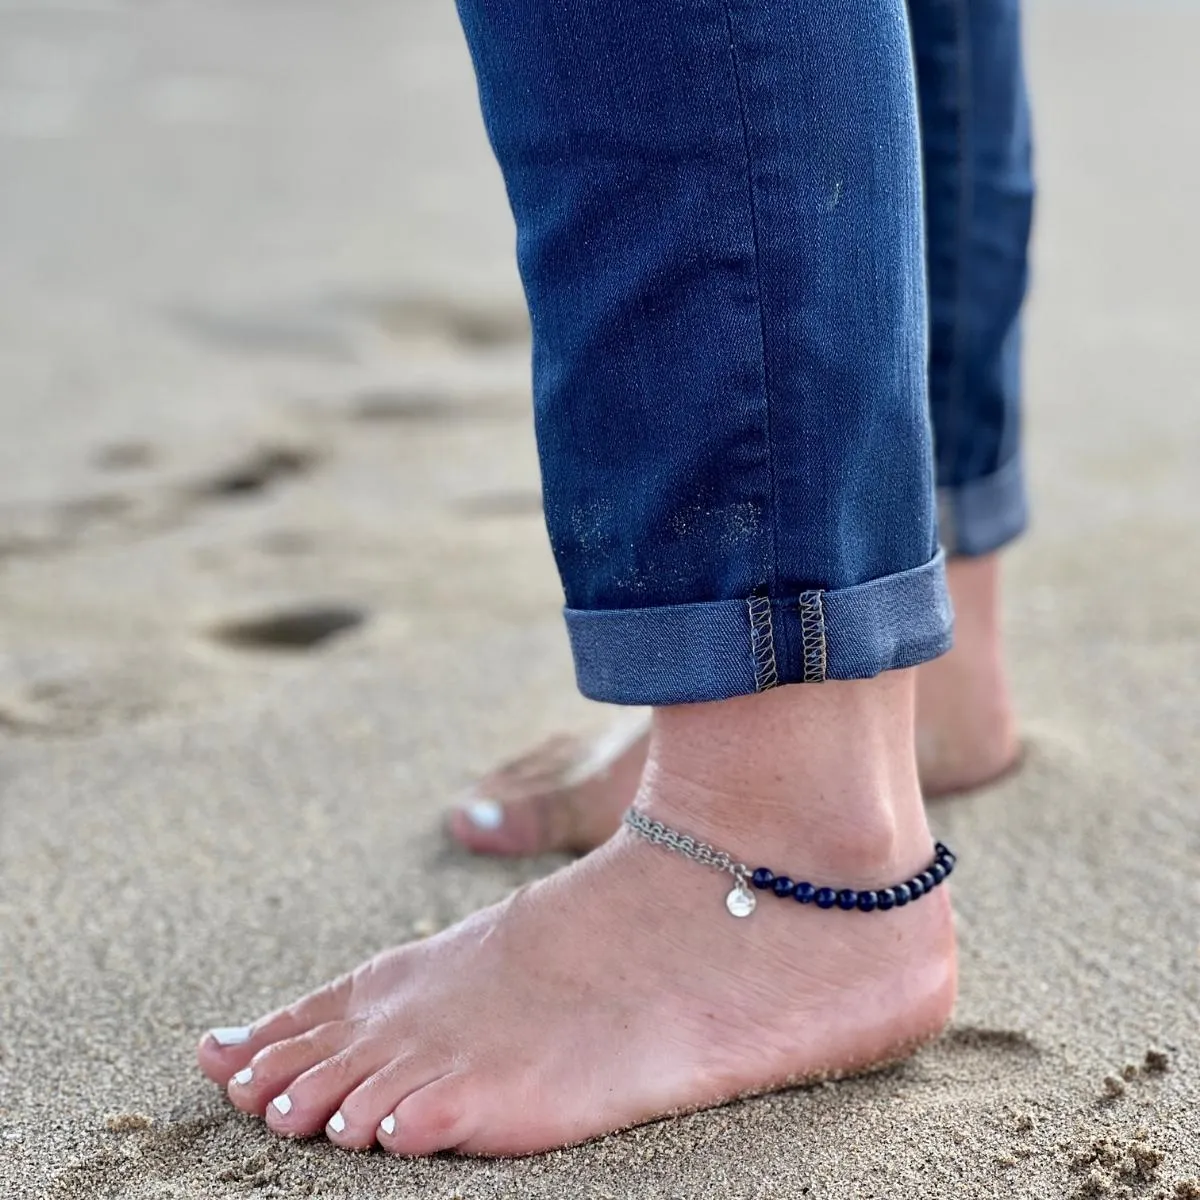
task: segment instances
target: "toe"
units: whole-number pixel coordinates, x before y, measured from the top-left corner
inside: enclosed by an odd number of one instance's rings
[[[230,1077],[227,1087],[228,1094],[234,1105],[243,1111],[262,1115],[271,1101],[287,1092],[296,1079],[314,1067],[342,1051],[355,1040],[355,1028],[351,1022],[331,1022],[295,1037],[276,1042],[266,1047]]]
[[[394,1109],[410,1094],[443,1074],[445,1065],[408,1056],[394,1058],[348,1094],[326,1127],[326,1132],[331,1141],[342,1147],[360,1149],[372,1146],[380,1135],[381,1123],[391,1117],[390,1131],[394,1131]]]
[[[439,1078],[416,1090],[396,1106],[395,1110],[383,1117],[377,1132],[378,1142],[387,1152],[407,1156],[425,1156],[459,1147],[475,1133],[468,1085],[462,1076],[451,1074]]]
[[[197,1047],[197,1061],[202,1072],[218,1085],[225,1086],[233,1073],[245,1066],[255,1051],[249,1046],[254,1033],[253,1025],[230,1027],[219,1027],[211,1029],[204,1034]]]
[[[553,832],[545,823],[547,812],[543,802],[549,800],[553,806],[563,802],[569,779],[581,756],[581,742],[570,735],[557,735],[486,775],[471,789],[449,816],[448,831],[455,840],[473,852],[503,855],[522,855],[535,854],[553,848]]]
[[[545,835],[536,806],[528,800],[517,800],[503,803],[476,793],[449,814],[448,831],[455,841],[474,853],[498,855],[532,855],[547,849]]]
[[[221,1027],[209,1030],[200,1041],[197,1051],[198,1064],[205,1075],[221,1086],[227,1086],[234,1074],[241,1071],[264,1049],[273,1044],[302,1035],[319,1026],[340,1019],[346,1014],[351,977],[347,976],[333,982],[286,1007],[278,1010],[249,1026]]]
[[[291,1080],[289,1084],[272,1098],[265,1111],[266,1122],[274,1132],[287,1136],[310,1136],[326,1128],[335,1136],[347,1133],[347,1123],[341,1109],[349,1094],[384,1065],[389,1058],[389,1048],[383,1040],[368,1037],[356,1040]]]

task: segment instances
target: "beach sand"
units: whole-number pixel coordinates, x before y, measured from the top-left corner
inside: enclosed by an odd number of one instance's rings
[[[996,788],[934,806],[935,829],[958,849],[962,997],[949,1033],[905,1065],[856,1081],[783,1093],[522,1161],[408,1161],[275,1140],[196,1073],[193,1044],[207,1026],[248,1020],[393,942],[430,933],[556,864],[478,862],[446,845],[438,817],[473,773],[554,729],[601,727],[610,714],[576,698],[540,510],[528,395],[528,347],[503,190],[484,138],[453,7],[432,3],[113,3],[0,6],[0,914],[0,1194],[6,1198],[453,1197],[607,1198],[1184,1197],[1199,1194],[1200,1108],[1200,329],[1197,133],[1199,8],[1164,4],[1035,2],[1028,22],[1043,185],[1027,376],[1035,529],[1010,557],[1009,629],[1027,744],[1025,769]]]

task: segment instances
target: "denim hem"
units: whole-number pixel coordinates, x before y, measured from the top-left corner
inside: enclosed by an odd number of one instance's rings
[[[1027,528],[1028,508],[1022,455],[1017,454],[992,474],[960,485],[939,487],[937,495],[940,540],[949,555],[971,557],[989,554],[1015,539]]]
[[[656,706],[718,700],[764,691],[781,684],[871,678],[886,670],[913,667],[946,651],[951,646],[953,617],[945,580],[945,557],[941,550],[923,566],[842,589],[805,591],[787,598],[762,597],[643,608],[564,611],[580,689],[589,698],[611,703]]]

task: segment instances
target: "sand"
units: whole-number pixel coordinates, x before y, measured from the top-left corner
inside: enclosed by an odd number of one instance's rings
[[[1200,605],[1200,362],[1195,137],[1200,9],[1183,5],[1035,3],[1029,29],[1043,180],[1028,369],[1035,531],[1010,558],[1009,626],[1029,755],[1023,772],[991,790],[935,806],[934,823],[960,853],[961,1002],[949,1034],[909,1063],[867,1079],[781,1094],[525,1161],[406,1161],[275,1140],[229,1106],[193,1067],[193,1042],[207,1025],[245,1020],[397,940],[431,932],[556,863],[480,863],[446,847],[438,814],[471,774],[556,727],[601,727],[608,714],[576,698],[539,506],[528,403],[527,347],[501,183],[487,151],[452,6],[436,3],[112,3],[0,6],[0,965],[0,1194],[7,1198],[462,1197],[806,1198],[1200,1196]]]

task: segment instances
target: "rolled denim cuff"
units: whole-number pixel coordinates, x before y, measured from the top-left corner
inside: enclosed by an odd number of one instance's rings
[[[953,615],[946,585],[944,553],[940,552],[924,566],[842,589],[808,591],[786,598],[762,597],[645,608],[565,611],[579,688],[586,697],[611,703],[658,706],[716,700],[763,691],[781,684],[871,678],[886,670],[916,666],[945,652],[951,646]]]
[[[939,538],[948,555],[974,557],[991,553],[1018,537],[1028,525],[1028,508],[1022,456],[1017,454],[995,472],[964,484],[939,487],[937,491]]]

